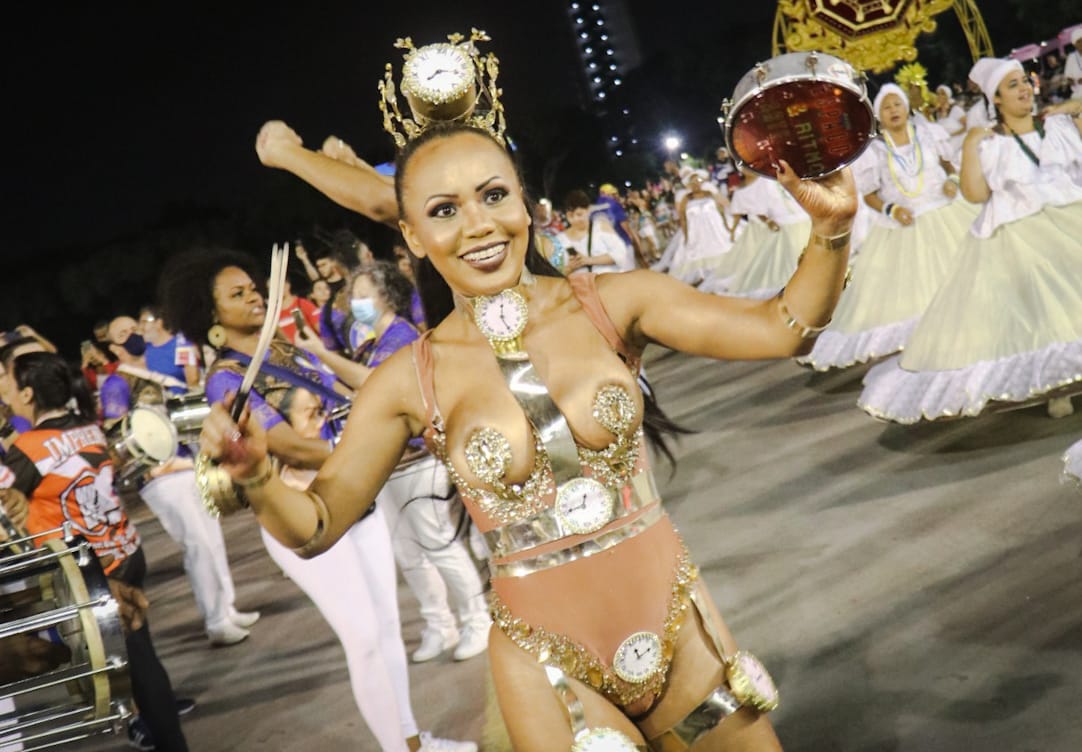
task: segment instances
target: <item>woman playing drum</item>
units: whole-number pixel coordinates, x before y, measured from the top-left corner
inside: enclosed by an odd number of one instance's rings
[[[311,561],[301,558],[265,530],[262,539],[273,561],[310,597],[342,643],[355,701],[364,719],[383,750],[434,749],[473,752],[473,744],[437,746],[446,741],[419,734],[410,704],[406,655],[402,639],[396,595],[394,560],[382,508],[366,505],[365,513],[353,519],[321,557]],[[247,255],[228,251],[198,250],[176,256],[163,272],[160,298],[166,322],[196,343],[213,345],[219,353],[207,376],[206,392],[209,403],[219,405],[239,389],[266,316],[265,299],[254,280],[263,278]],[[257,421],[263,447],[290,471],[285,475],[295,487],[304,489],[331,453],[330,431],[323,431],[325,408],[346,404],[352,391],[300,349],[279,336],[273,342],[250,397],[252,429]]]
[[[146,562],[139,534],[121,506],[113,487],[113,468],[104,434],[95,422],[95,407],[87,389],[75,380],[65,360],[53,353],[33,352],[16,357],[11,371],[17,389],[12,410],[33,423],[33,428],[19,436],[5,461],[13,473],[12,486],[27,495],[30,504],[26,527],[30,534],[46,533],[69,521],[77,534],[85,536],[103,562],[106,574],[136,588],[142,587],[146,572]],[[183,752],[188,748],[178,720],[177,703],[168,674],[156,654],[146,622],[126,635],[133,695],[158,750]],[[72,400],[78,405],[74,411],[68,407]]]

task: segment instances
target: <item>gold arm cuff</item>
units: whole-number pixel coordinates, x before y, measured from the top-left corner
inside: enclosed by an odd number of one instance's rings
[[[316,529],[307,541],[300,546],[293,548],[293,552],[303,558],[309,558],[317,554],[322,553],[324,549],[323,545],[329,526],[330,514],[325,502],[320,495],[311,490],[305,490],[305,494],[311,501],[317,516],[317,522]]]
[[[203,504],[209,513],[216,518],[234,513],[248,507],[248,503],[238,491],[228,473],[204,453],[199,453],[196,457],[194,468],[196,481]]]
[[[787,307],[784,298],[784,290],[778,296],[778,309],[787,328],[789,328],[797,332],[801,339],[807,339],[816,336],[827,328],[831,324],[830,320],[820,326],[809,326],[804,324],[792,315]]]
[[[828,251],[837,251],[845,249],[849,246],[851,235],[851,230],[834,236],[824,236],[813,233],[809,241],[809,246],[816,245]]]

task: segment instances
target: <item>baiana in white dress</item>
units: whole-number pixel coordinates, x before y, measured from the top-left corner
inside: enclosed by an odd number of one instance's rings
[[[727,257],[716,267],[700,287],[701,290],[721,294],[764,299],[776,295],[792,275],[810,236],[811,223],[807,214],[784,188],[775,180],[757,177],[735,190],[730,200],[730,211],[735,215],[744,215],[748,218],[746,230],[738,237]],[[757,217],[764,216],[775,223],[779,229],[773,230]]]
[[[950,146],[945,132],[910,122],[910,144],[894,146],[887,135],[876,139],[859,161],[856,179],[862,194],[877,193],[884,203],[905,207],[915,216],[909,227],[883,215],[867,236],[853,264],[850,285],[844,290],[829,327],[818,338],[811,352],[797,361],[822,371],[869,361],[901,351],[926,308],[952,268],[968,230],[978,212],[978,207],[959,198],[953,200],[944,193],[949,179],[939,159],[949,160]]]
[[[711,195],[699,197],[688,197],[684,211],[687,231],[686,236],[679,229],[670,242],[676,244],[673,251],[669,274],[689,284],[698,285],[721,263],[722,257],[729,253],[734,242],[729,229],[735,221],[724,219],[715,199],[717,187],[708,181],[703,183],[703,189]]]
[[[992,193],[971,228],[952,271],[938,291],[900,355],[870,369],[858,404],[872,416],[902,423],[979,414],[991,401],[1017,403],[1036,400],[1051,391],[1077,384],[1082,392],[1082,186],[1071,178],[1082,173],[1082,139],[1068,115],[1047,117],[1044,136],[1034,132],[1019,136],[1040,161],[1035,165],[1012,136],[995,134],[979,144],[980,165]]]

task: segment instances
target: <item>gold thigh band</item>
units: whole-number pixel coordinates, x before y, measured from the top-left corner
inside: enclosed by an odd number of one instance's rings
[[[711,731],[727,717],[739,710],[741,704],[729,691],[726,686],[722,685],[713,690],[702,702],[682,719],[660,735],[650,740],[649,747],[657,752],[673,748],[665,745],[669,738],[674,738],[685,749],[689,749],[702,737]]]

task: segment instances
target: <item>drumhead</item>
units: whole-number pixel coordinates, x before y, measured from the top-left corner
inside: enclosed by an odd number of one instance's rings
[[[141,455],[159,462],[165,462],[173,457],[177,450],[177,438],[174,426],[165,415],[155,409],[147,407],[136,407],[129,415],[129,432]]]

